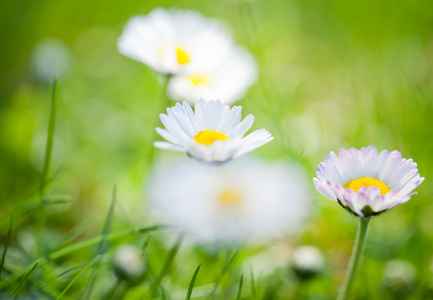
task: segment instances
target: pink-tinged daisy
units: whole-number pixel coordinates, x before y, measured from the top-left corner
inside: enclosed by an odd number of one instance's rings
[[[316,174],[317,178],[312,179],[319,192],[326,197],[337,202],[353,214],[362,217],[367,217],[379,214],[392,208],[408,201],[412,195],[417,193],[413,191],[425,179],[418,174],[417,164],[411,159],[403,159],[401,153],[397,151],[388,152],[388,150],[384,150],[379,153],[374,146],[370,146],[359,149],[351,148],[347,150],[341,149],[338,158],[333,151],[325,159],[325,161],[319,164]]]
[[[264,129],[259,129],[244,137],[254,122],[254,116],[250,114],[241,122],[241,116],[242,106],[236,106],[230,107],[226,105],[222,105],[220,100],[206,102],[205,100],[201,99],[195,103],[195,111],[193,111],[190,105],[185,101],[182,105],[178,103],[175,107],[167,108],[167,114],[160,114],[160,118],[166,129],[156,128],[156,131],[169,142],[155,142],[154,146],[161,149],[184,152],[200,161],[221,163],[248,153],[274,139],[269,132]]]

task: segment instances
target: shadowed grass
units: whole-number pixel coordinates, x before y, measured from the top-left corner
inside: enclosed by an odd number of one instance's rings
[[[39,259],[33,266],[25,275],[19,283],[12,294],[13,299],[17,294],[20,289],[32,272],[35,270],[39,263]]]
[[[92,260],[73,278],[61,293],[57,298],[57,300],[60,300],[70,288],[75,282],[78,278],[79,278],[91,267],[98,261],[99,261],[99,256],[97,256]]]
[[[47,258],[43,258],[39,260],[41,266],[51,261],[61,258],[65,256],[92,246],[98,245],[103,239],[102,235],[80,242],[74,244],[58,250],[51,253],[47,255]],[[114,233],[108,235],[105,239],[105,241],[112,241],[130,236],[135,236],[166,228],[166,227],[159,225],[149,227],[135,230],[129,230],[121,231]],[[27,266],[16,272],[7,280],[1,283],[0,284],[0,289],[11,284],[25,274],[29,268],[29,266]]]
[[[3,252],[2,256],[2,260],[0,266],[0,278],[4,267],[6,256],[8,248],[10,241],[12,231],[13,223],[14,219],[12,217],[10,220],[10,223],[6,238]]]

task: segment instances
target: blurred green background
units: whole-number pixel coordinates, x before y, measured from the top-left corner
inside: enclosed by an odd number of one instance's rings
[[[399,150],[405,158],[413,158],[425,180],[412,200],[373,220],[365,259],[354,294],[354,299],[433,299],[433,221],[432,186],[430,180],[433,174],[433,2],[429,0],[392,2],[383,0],[327,1],[298,0],[214,1],[98,1],[3,1],[0,10],[0,36],[3,41],[0,51],[0,221],[1,243],[5,242],[11,212],[19,205],[33,202],[41,180],[51,100],[51,79],[38,76],[33,63],[42,44],[53,43],[64,50],[64,72],[58,79],[58,108],[51,171],[55,177],[46,194],[54,198],[69,198],[68,203],[48,206],[41,253],[36,249],[38,213],[30,211],[15,218],[11,246],[11,256],[15,251],[16,260],[7,267],[12,270],[22,267],[63,244],[54,242],[68,236],[66,244],[72,244],[100,234],[109,208],[113,184],[117,185],[118,195],[111,226],[112,231],[155,225],[146,212],[145,183],[153,164],[148,159],[161,106],[161,85],[159,75],[143,64],[123,56],[117,51],[116,41],[129,17],[147,13],[157,6],[193,9],[227,24],[232,30],[235,41],[251,50],[259,62],[259,80],[239,104],[243,106],[244,115],[251,113],[257,117],[252,129],[265,128],[275,136],[273,142],[255,151],[256,155],[271,160],[280,159],[300,161],[312,179],[318,165],[329,152],[342,148],[374,145],[379,149]],[[357,220],[315,191],[311,182],[311,189],[317,208],[303,232],[267,247],[242,249],[223,278],[221,298],[235,298],[240,274],[244,273],[244,298],[253,297],[250,260],[260,253],[273,253],[273,247],[285,246],[282,256],[287,258],[296,246],[305,244],[314,245],[324,252],[327,266],[321,277],[300,284],[286,265],[266,273],[255,273],[255,286],[258,299],[333,299],[344,274],[355,236]],[[182,299],[197,264],[203,263],[195,286],[211,285],[218,278],[227,253],[213,254],[188,244],[181,248],[166,282],[168,298]],[[61,275],[62,271],[90,261],[95,252],[94,246],[39,269],[30,277],[39,297],[50,299],[62,290],[77,270]],[[416,280],[407,290],[394,293],[383,284],[384,265],[392,259],[404,259],[416,267]],[[159,270],[177,234],[153,233],[147,249],[149,264]],[[99,272],[95,295],[103,295],[104,286],[113,286],[115,282],[107,262]],[[66,297],[77,300],[87,283],[90,270],[68,292]],[[144,284],[129,289],[126,299],[147,299],[148,288]],[[155,159],[181,155],[155,150]],[[111,244],[107,253],[112,254],[124,240]],[[141,246],[145,237],[126,240]],[[23,286],[21,293],[32,290],[27,286]]]

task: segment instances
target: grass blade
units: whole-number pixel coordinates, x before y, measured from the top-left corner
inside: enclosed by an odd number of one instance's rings
[[[93,265],[94,265],[97,260],[99,260],[99,256],[96,256],[93,260],[75,276],[61,293],[57,298],[57,300],[61,299],[69,289],[75,282],[78,278],[79,278]]]
[[[254,299],[257,299],[256,290],[255,281],[253,271],[251,268],[251,286],[252,294]]]
[[[201,265],[202,264],[199,264],[192,277],[188,288],[187,294],[185,299],[188,300],[192,299],[191,298],[192,293],[196,278],[199,272]]]
[[[241,299],[242,293],[243,278],[243,274],[242,272],[240,279],[238,291],[236,299],[239,300]]]
[[[21,287],[25,282],[32,272],[35,270],[39,263],[39,259],[33,266],[27,274],[25,275],[16,288],[13,293],[12,296],[14,298]]]
[[[231,265],[237,256],[240,251],[241,248],[238,248],[232,255],[230,250],[227,253],[227,257],[226,262],[225,262],[220,275],[217,278],[215,282],[214,287],[209,296],[210,299],[213,299],[217,289],[221,281],[225,274],[229,269]]]
[[[129,230],[117,232],[109,234],[104,238],[101,235],[78,243],[65,247],[54,252],[49,255],[49,259],[54,260],[77,251],[99,244],[103,239],[106,242],[115,240],[129,236],[133,236],[147,233],[165,228],[164,226],[156,225],[155,226],[147,227],[136,230]]]
[[[106,240],[106,238],[109,232],[112,217],[116,200],[116,196],[117,190],[115,185],[114,184],[113,190],[112,199],[109,211],[106,217],[102,233],[102,239],[98,246],[97,250],[96,255],[100,255],[103,254]]]
[[[5,260],[8,248],[10,241],[11,234],[12,232],[13,222],[13,218],[11,218],[9,228],[8,230],[6,239],[4,249],[2,256],[2,260],[0,266],[0,276],[1,278],[1,273],[4,267]]]
[[[54,136],[54,132],[57,112],[57,106],[58,102],[57,93],[57,80],[54,80],[53,83],[52,92],[51,107],[49,121],[47,139],[46,147],[44,164],[41,179],[39,192],[41,201],[43,200],[44,196],[45,186],[46,188],[45,182],[50,170],[51,164],[52,152]]]
[[[40,203],[44,201],[45,190],[47,186],[46,184],[46,180],[50,171],[52,154],[54,136],[54,132],[57,112],[57,82],[58,81],[54,80],[52,89],[51,106],[49,120],[47,138],[44,163],[42,173],[39,189]],[[43,250],[42,249],[42,233],[45,226],[47,210],[44,206],[39,209],[39,215],[37,220],[36,228],[38,233],[39,239],[39,251]]]

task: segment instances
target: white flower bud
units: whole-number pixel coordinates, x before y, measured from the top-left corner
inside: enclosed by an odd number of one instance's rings
[[[69,71],[71,63],[71,54],[69,49],[65,43],[60,40],[54,39],[48,39],[40,42],[36,47],[33,52],[32,59],[32,68],[38,80],[42,82],[51,82],[55,78],[61,76],[65,74]]]
[[[301,279],[309,279],[316,276],[323,271],[324,267],[324,258],[321,252],[316,247],[312,246],[301,246],[294,251],[293,258],[293,263],[292,267],[297,276]]]
[[[128,281],[134,281],[141,277],[144,273],[145,269],[142,254],[135,246],[131,245],[122,245],[119,249],[115,254],[112,259],[114,272],[118,279]]]
[[[393,291],[399,293],[406,292],[410,291],[414,284],[416,277],[416,270],[414,266],[410,262],[403,260],[396,259],[390,261],[386,264],[384,269],[382,281],[384,286]]]

